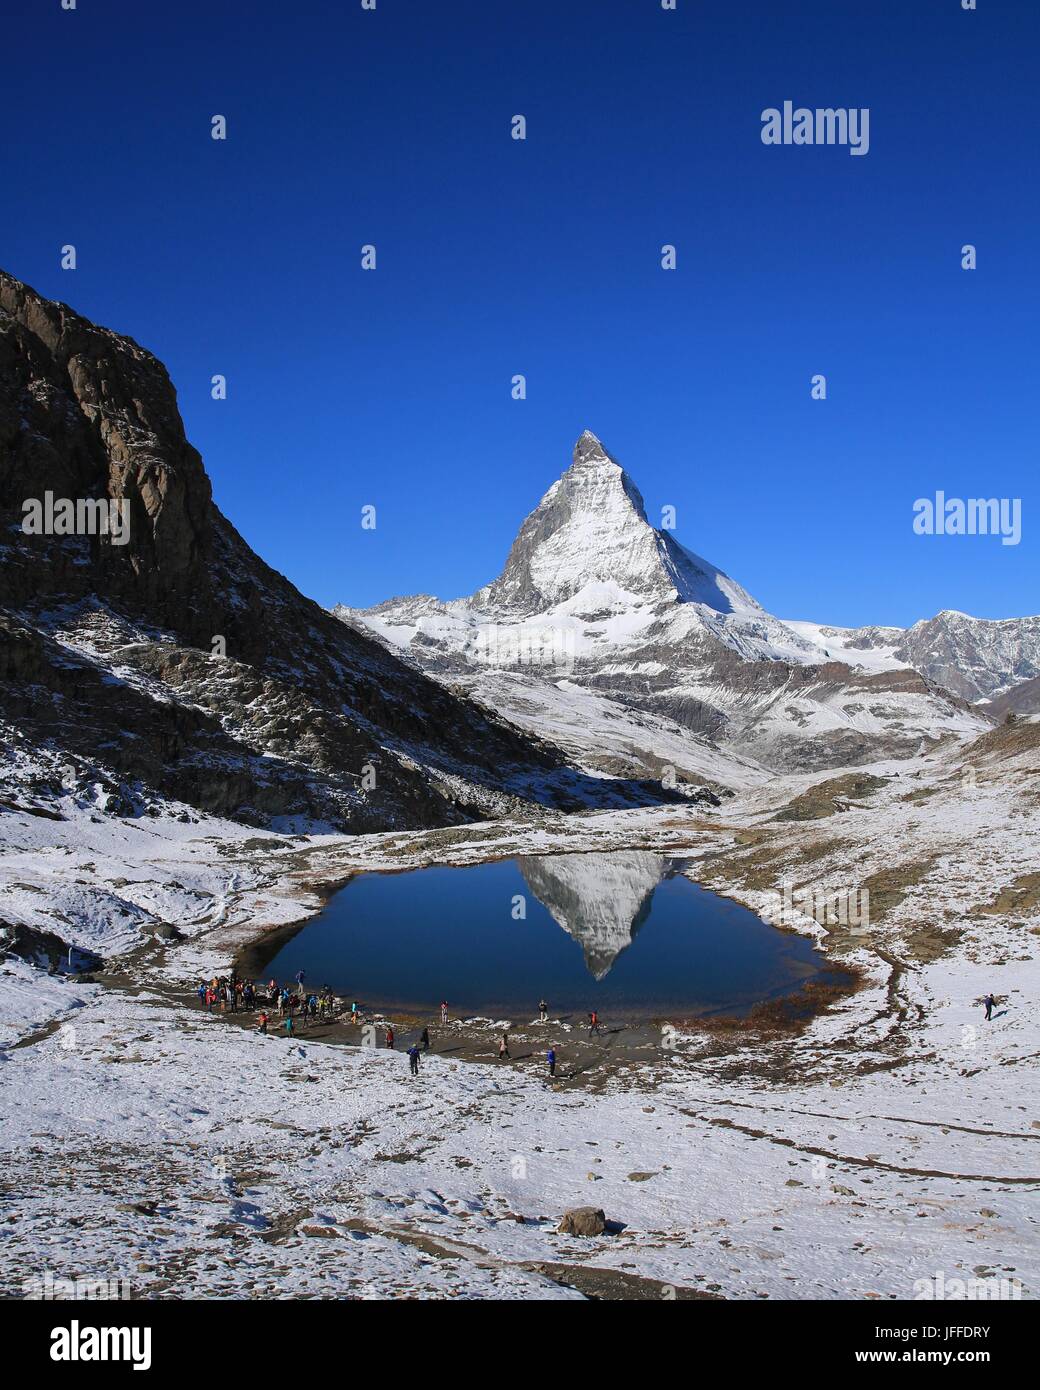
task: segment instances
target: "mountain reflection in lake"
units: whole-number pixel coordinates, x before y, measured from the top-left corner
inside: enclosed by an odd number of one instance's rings
[[[474,866],[360,875],[333,896],[320,916],[301,928],[271,936],[251,957],[255,973],[289,981],[301,968],[314,988],[324,983],[371,1006],[429,1009],[445,998],[455,1010],[530,1017],[543,997],[555,1014],[594,1009],[613,1015],[741,1013],[760,1001],[793,992],[826,968],[824,959],[805,938],[778,931],[741,906],[698,887],[679,872],[678,862],[644,850],[522,857]]]

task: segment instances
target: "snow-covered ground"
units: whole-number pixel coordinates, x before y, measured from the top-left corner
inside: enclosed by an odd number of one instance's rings
[[[910,664],[897,658],[895,652],[905,635],[902,628],[881,628],[869,630],[875,634],[873,645],[864,640],[861,629],[848,629],[799,620],[784,620],[784,625],[817,650],[819,660],[843,662],[853,667],[860,667],[869,671],[881,672],[906,668]]]
[[[878,784],[828,792],[820,775],[757,780],[717,812],[687,806],[360,837],[272,835],[202,818],[121,819],[68,800],[58,821],[19,809],[0,812],[0,918],[100,953],[126,976],[105,987],[54,977],[10,957],[0,965],[2,1135],[8,1220],[2,1225],[5,1293],[34,1278],[126,1279],[138,1296],[577,1297],[581,1287],[669,1298],[672,1288],[736,1298],[913,1298],[920,1279],[1008,1280],[1002,1291],[1033,1298],[1040,1278],[1040,1143],[1036,835],[1036,742],[1023,727],[867,770]],[[681,848],[697,879],[760,910],[775,911],[781,884],[872,891],[868,933],[786,916],[862,972],[864,984],[798,1034],[667,1032],[641,1056],[619,1054],[571,1076],[564,1033],[559,1086],[545,1082],[539,1024],[514,1023],[530,1054],[508,1065],[433,1056],[414,1080],[401,1054],[256,1035],[185,1004],[178,992],[200,972],[218,968],[259,932],[317,911],[327,886],[360,869],[623,847],[650,852]],[[558,1235],[561,1212],[581,1204],[601,1207],[614,1226],[600,1238]],[[776,813],[816,797],[815,818],[774,821]],[[458,1042],[480,1042],[484,1023],[454,1021]],[[979,999],[991,990],[1001,1001],[986,1025]],[[173,925],[181,939],[154,939],[151,930]]]
[[[1023,1084],[1015,1064],[1032,1047],[1023,1010],[965,1053],[961,1031],[979,1020],[956,974],[946,976],[937,1026],[945,1055],[861,1080],[836,1073],[827,1084],[776,1088],[711,1078],[697,1062],[697,1044],[681,1041],[653,1070],[653,1081],[620,1075],[603,1094],[549,1089],[531,1066],[508,1070],[435,1058],[412,1080],[403,1056],[364,1048],[350,1051],[247,1034],[149,995],[107,998],[82,1007],[70,1028],[6,1055],[5,1091],[20,1098],[5,1119],[2,1143],[9,1194],[3,1268],[6,1294],[34,1277],[125,1278],[138,1296],[407,1295],[546,1298],[562,1293],[536,1266],[570,1264],[637,1275],[674,1287],[748,1298],[912,1297],[915,1279],[1017,1278],[1029,1295],[1038,1279],[1036,1187],[1040,1129],[1010,1081],[1005,1103],[994,1096],[992,1080],[1003,1065]],[[591,1203],[624,1229],[595,1239],[560,1236],[555,1229],[563,1209]]]

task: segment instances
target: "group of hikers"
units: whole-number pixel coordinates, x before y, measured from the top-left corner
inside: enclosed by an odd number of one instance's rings
[[[196,993],[206,1012],[234,1013],[249,1012],[259,1009],[258,1030],[266,1036],[271,1020],[271,1011],[276,1010],[288,1036],[293,1036],[298,1022],[301,1028],[314,1021],[330,1021],[339,1013],[341,1003],[326,985],[318,992],[304,990],[302,971],[292,986],[279,984],[273,979],[266,985],[239,978],[233,974],[199,982]],[[350,1007],[354,1022],[358,1020],[359,1004],[355,1000]]]
[[[274,1010],[287,1038],[315,1022],[331,1022],[348,1014],[350,1023],[357,1024],[367,1021],[359,1002],[353,999],[349,1007],[324,984],[318,992],[304,988],[305,975],[301,969],[290,984],[280,984],[272,978],[267,984],[240,978],[233,973],[199,981],[196,992],[201,1005],[210,1013],[240,1013],[258,1010],[257,1027],[260,1034],[269,1035]],[[421,1058],[431,1050],[429,1027],[424,1026],[418,1039],[406,1050],[411,1075],[418,1075]],[[546,1050],[545,1060],[549,1079],[556,1078],[557,1056],[555,1045]],[[499,1036],[498,1061],[511,1060],[508,1030]],[[392,1023],[387,1023],[384,1030],[385,1048],[396,1051],[396,1034]],[[594,1010],[588,1013],[588,1037],[601,1032],[598,1012]],[[540,1023],[548,1022],[549,1005],[543,998],[538,1005]],[[442,1026],[449,1023],[449,1005],[444,999],[439,1006]]]

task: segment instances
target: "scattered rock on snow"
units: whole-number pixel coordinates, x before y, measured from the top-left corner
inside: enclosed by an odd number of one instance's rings
[[[590,1207],[578,1207],[565,1211],[558,1229],[558,1233],[578,1236],[591,1237],[602,1235],[606,1229],[606,1219],[602,1209]]]

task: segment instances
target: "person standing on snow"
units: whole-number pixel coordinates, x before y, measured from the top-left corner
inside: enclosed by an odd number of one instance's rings
[[[992,1011],[996,1003],[995,997],[990,993],[984,998],[985,1014],[986,1021],[991,1021],[992,1017]]]
[[[414,1076],[418,1075],[420,1058],[420,1050],[418,1045],[413,1044],[408,1050],[407,1054],[409,1059],[410,1070],[410,1074]]]
[[[555,1079],[557,1057],[556,1052],[554,1047],[550,1047],[546,1054],[548,1069],[550,1079]]]

